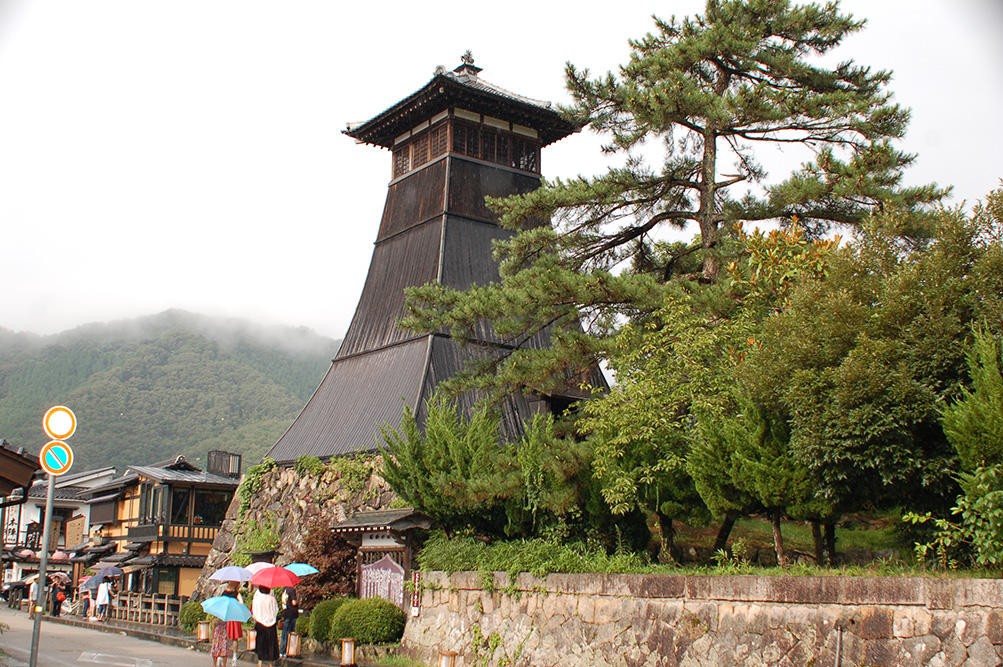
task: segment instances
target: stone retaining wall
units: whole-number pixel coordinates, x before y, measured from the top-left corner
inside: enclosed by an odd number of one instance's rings
[[[335,525],[358,512],[385,509],[397,497],[378,473],[382,468],[381,456],[375,456],[362,462],[367,471],[364,479],[347,484],[339,476],[337,468],[327,467],[321,475],[300,475],[292,468],[274,468],[262,477],[261,490],[253,498],[244,518],[239,517],[240,498],[235,494],[207,558],[194,594],[199,600],[212,595],[219,585],[207,578],[218,569],[233,564],[233,557],[239,549],[241,530],[270,522],[277,528],[284,557],[280,556],[278,562],[288,563],[290,555],[300,551],[309,529],[316,524]]]
[[[424,577],[419,616],[409,619],[401,650],[429,664],[437,664],[439,649],[459,651],[456,666],[567,667],[711,666],[868,667],[890,666],[991,667],[1003,664],[1003,581],[979,579],[821,577],[609,575],[551,575],[543,579],[521,574],[512,584],[504,572],[487,579],[479,573],[431,574]]]

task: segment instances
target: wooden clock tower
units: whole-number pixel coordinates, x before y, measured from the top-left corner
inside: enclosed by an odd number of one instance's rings
[[[418,335],[398,329],[395,322],[405,314],[403,289],[435,281],[459,289],[500,279],[492,254],[492,241],[511,235],[496,224],[498,217],[485,206],[484,198],[531,192],[540,185],[540,149],[578,130],[547,103],[527,98],[484,81],[468,52],[453,72],[439,66],[427,85],[366,122],[350,125],[344,133],[363,143],[385,148],[392,152],[392,174],[367,279],[350,327],[326,377],[292,425],[267,454],[283,465],[305,454],[324,459],[376,450],[380,424],[399,426],[404,400],[422,421],[425,401],[438,383],[459,371],[473,351],[452,341],[446,333]],[[549,403],[578,397],[514,397],[503,406],[503,429],[508,437],[518,437],[524,420]],[[502,345],[485,327],[475,342],[482,348]],[[474,399],[460,398],[466,410]]]

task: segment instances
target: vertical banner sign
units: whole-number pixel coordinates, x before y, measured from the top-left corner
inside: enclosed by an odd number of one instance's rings
[[[420,591],[421,575],[420,571],[416,570],[412,572],[412,589],[411,612],[412,617],[416,617],[419,615],[420,603]]]

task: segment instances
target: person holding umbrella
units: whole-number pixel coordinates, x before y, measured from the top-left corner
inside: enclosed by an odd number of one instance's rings
[[[295,631],[296,623],[299,616],[299,609],[295,589],[294,587],[288,586],[284,588],[283,597],[283,603],[282,620],[283,620],[281,641],[279,651],[280,657],[285,659],[287,651],[289,638],[290,634]]]
[[[240,601],[224,594],[210,598],[202,602],[202,607],[205,612],[215,617],[212,624],[212,635],[210,651],[213,667],[226,667],[226,658],[230,656],[230,647],[226,627],[229,622],[241,623],[251,617],[251,611]]]
[[[224,621],[218,618],[213,618],[212,625],[212,634],[210,652],[210,656],[212,660],[212,667],[226,667],[227,658],[230,656],[230,643],[228,638],[227,629],[230,621]]]
[[[95,599],[95,604],[97,609],[96,622],[103,622],[107,613],[111,595],[111,585],[106,579],[102,578],[97,586],[97,593]]]
[[[277,631],[276,626],[278,610],[278,604],[269,587],[262,585],[258,585],[258,589],[255,593],[252,602],[252,614],[255,620],[256,641],[255,649],[258,659],[258,667],[262,667],[266,664],[272,667],[279,656]]]
[[[228,621],[226,623],[226,628],[228,640],[232,642],[232,648],[235,664],[238,653],[238,645],[239,641],[243,636],[243,624],[239,621]],[[221,595],[237,600],[239,600],[239,595],[238,591],[240,583],[239,581],[229,581]]]
[[[250,571],[244,568],[235,566],[228,566],[220,569],[210,576],[211,580],[226,582],[226,588],[220,595],[240,601],[238,590],[241,582],[249,581],[252,575]],[[229,619],[225,619],[228,640],[232,642],[232,652],[234,664],[237,658],[239,641],[243,636],[242,622]]]

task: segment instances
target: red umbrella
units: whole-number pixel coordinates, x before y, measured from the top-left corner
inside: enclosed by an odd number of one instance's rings
[[[250,581],[251,584],[264,586],[269,588],[288,587],[294,586],[300,582],[300,578],[295,574],[283,568],[274,566],[259,570],[258,572],[254,573]]]

